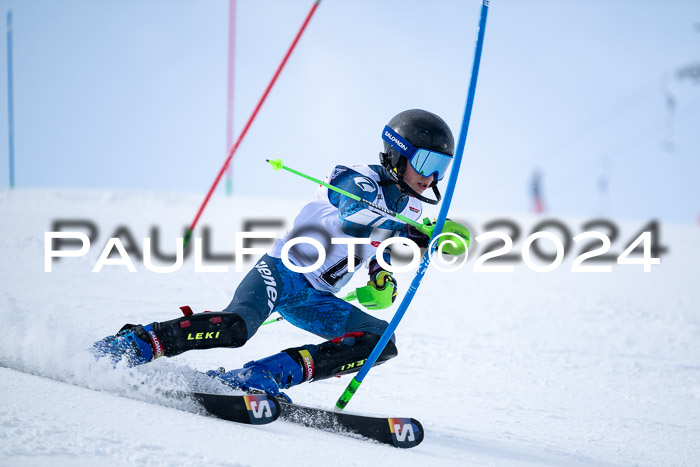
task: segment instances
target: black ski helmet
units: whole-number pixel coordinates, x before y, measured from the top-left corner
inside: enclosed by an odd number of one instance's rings
[[[453,134],[445,121],[437,115],[427,111],[418,109],[414,109],[401,112],[392,118],[387,125],[414,146],[418,148],[423,148],[453,156],[455,151]],[[380,162],[391,174],[394,179],[404,191],[424,202],[431,204],[436,204],[440,201],[441,196],[437,188],[437,179],[434,180],[431,186],[436,196],[434,200],[423,197],[410,188],[403,180],[403,174],[409,161],[384,139],[384,152],[380,153]]]

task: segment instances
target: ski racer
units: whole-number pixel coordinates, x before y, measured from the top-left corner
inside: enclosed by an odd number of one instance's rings
[[[292,238],[303,235],[324,242],[324,238],[367,238],[372,242],[354,246],[355,265],[368,264],[369,278],[368,287],[375,302],[392,305],[398,293],[397,282],[391,273],[380,266],[376,258],[377,247],[381,241],[396,235],[410,239],[422,248],[427,248],[430,238],[412,226],[325,187],[319,187],[313,199],[301,209],[292,226],[255,265],[240,283],[230,304],[220,312],[193,313],[185,309],[185,316],[167,321],[141,325],[126,324],[116,335],[107,337],[95,343],[92,350],[97,357],[110,356],[115,363],[124,358],[129,366],[144,364],[162,356],[174,356],[189,350],[222,347],[241,347],[252,338],[263,322],[275,311],[290,323],[322,338],[325,342],[286,349],[274,355],[247,363],[242,368],[229,371],[208,371],[208,375],[244,391],[255,389],[274,395],[299,383],[324,379],[337,375],[356,372],[372,351],[388,323],[335,296],[353,275],[348,266],[348,246],[340,244],[329,245],[322,265],[314,271],[303,273],[295,272],[285,266],[281,258],[284,245]],[[384,151],[379,153],[381,165],[336,166],[328,178],[327,183],[414,220],[421,218],[422,202],[437,204],[441,197],[437,185],[444,177],[454,156],[454,138],[448,126],[439,116],[424,110],[407,110],[393,117],[382,132]],[[301,243],[289,249],[289,259],[294,266],[305,267],[316,263],[318,252],[312,245]],[[464,253],[469,241],[469,231],[458,223],[447,221],[443,231],[461,236],[466,241],[442,247],[445,253],[457,255]],[[395,336],[391,338],[376,363],[380,364],[396,356]],[[429,187],[435,195],[433,199],[422,196]],[[388,247],[383,258],[389,264],[390,255]]]

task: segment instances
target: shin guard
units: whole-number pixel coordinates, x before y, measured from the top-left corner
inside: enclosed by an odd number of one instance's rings
[[[171,357],[193,349],[205,349],[221,347],[242,347],[247,340],[247,328],[241,317],[235,313],[221,312],[203,312],[172,320],[153,324],[153,331],[162,344],[165,356]]]
[[[359,332],[353,332],[318,345],[309,345],[284,350],[303,367],[303,381],[315,381],[357,372],[365,362],[378,342],[381,336],[374,334]],[[398,352],[393,341],[389,341],[377,360],[376,365],[380,364],[396,356]]]

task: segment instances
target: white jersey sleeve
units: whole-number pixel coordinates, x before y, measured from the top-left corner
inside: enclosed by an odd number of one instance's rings
[[[386,214],[363,203],[354,201],[325,187],[319,187],[315,193],[315,198],[304,206],[295,219],[292,228],[277,240],[270,252],[271,256],[281,258],[284,245],[292,238],[309,237],[319,241],[325,250],[325,259],[317,269],[303,274],[316,289],[336,293],[349,281],[354,272],[376,255],[377,248],[383,240],[396,235],[405,235],[405,224]],[[326,182],[357,195],[388,210],[386,192],[380,184],[381,176],[368,166],[337,166],[326,180]],[[308,243],[300,243],[289,249],[288,258],[296,266],[307,267],[315,264],[319,258],[319,253],[316,247]],[[419,219],[422,211],[421,201],[406,195],[407,201],[404,208],[399,214],[414,220]],[[348,245],[331,243],[333,238],[339,241],[354,241],[365,238],[368,243],[354,246],[355,271],[349,270]]]

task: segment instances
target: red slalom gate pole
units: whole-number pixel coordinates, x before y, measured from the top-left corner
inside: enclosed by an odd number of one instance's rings
[[[272,88],[309,22],[316,10],[321,0],[316,0],[313,5],[292,43],[254,110],[238,138],[235,144],[231,147],[226,160],[209,190],[186,234],[183,241],[183,249],[186,247],[200,217],[209,201],[210,198],[231,161],[238,147],[245,136],[257,114],[262,106]]]

